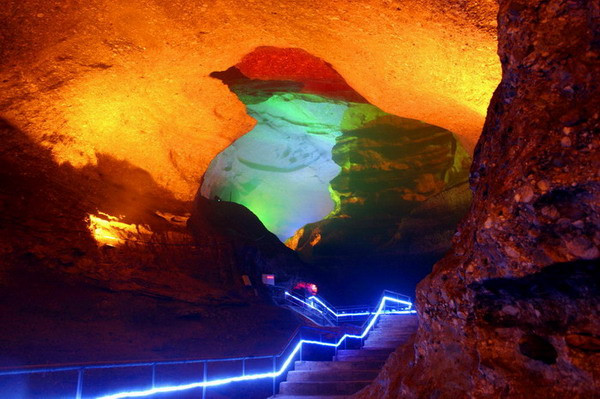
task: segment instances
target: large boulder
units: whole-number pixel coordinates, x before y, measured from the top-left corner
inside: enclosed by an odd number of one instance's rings
[[[503,79],[492,100],[484,129],[476,150],[471,175],[474,198],[470,212],[460,226],[452,250],[417,288],[420,326],[413,347],[396,352],[374,384],[355,397],[362,398],[592,398],[597,396],[600,367],[598,344],[600,333],[598,270],[600,263],[600,163],[598,133],[600,129],[600,50],[598,37],[600,16],[598,1],[533,1],[501,0],[499,16],[499,53],[503,66]]]

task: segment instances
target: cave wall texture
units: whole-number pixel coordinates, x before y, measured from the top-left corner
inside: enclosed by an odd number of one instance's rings
[[[83,276],[116,290],[130,290],[188,301],[207,300],[197,293],[210,292],[221,303],[233,281],[231,250],[218,250],[219,239],[240,233],[216,229],[199,216],[193,219],[196,237],[155,213],[180,215],[191,212],[200,177],[214,156],[254,125],[238,98],[209,74],[229,68],[258,46],[299,47],[329,62],[360,95],[387,112],[421,120],[454,131],[471,150],[480,135],[491,94],[498,82],[499,64],[496,52],[496,1],[438,0],[282,1],[248,0],[243,8],[233,0],[220,0],[202,4],[181,0],[135,0],[124,2],[101,0],[6,0],[0,10],[0,108],[1,124],[0,254],[3,264],[47,266],[69,276]],[[597,0],[499,0],[498,40],[503,79],[492,100],[472,168],[473,206],[460,227],[452,250],[418,288],[420,327],[413,346],[395,353],[376,382],[358,396],[367,398],[432,397],[589,398],[598,387],[598,315],[599,177],[599,5]],[[230,267],[201,271],[209,274],[221,271],[228,276],[202,276],[192,255],[167,272],[160,264],[176,255],[174,250],[148,252],[149,245],[132,244],[130,249],[98,248],[89,232],[85,217],[97,211],[124,216],[125,223],[149,225],[159,243],[198,246],[202,262]],[[244,232],[247,243],[262,236],[249,236]],[[243,247],[240,256],[253,256]]]
[[[134,0],[126,2],[107,0],[6,0],[0,10],[0,114],[35,141],[51,149],[55,159],[79,167],[97,163],[98,154],[106,154],[147,171],[158,184],[172,192],[178,199],[192,200],[198,188],[198,182],[211,160],[222,150],[253,127],[255,121],[246,114],[245,107],[225,85],[209,76],[212,72],[226,70],[259,46],[298,47],[332,64],[355,90],[385,111],[440,126],[460,135],[471,152],[480,132],[489,99],[501,75],[495,49],[495,1],[454,1],[448,4],[440,0],[419,1],[375,0],[316,2],[312,0],[290,1],[253,0],[240,7],[238,0],[217,0],[203,3],[184,0]]]
[[[470,179],[475,198],[468,215],[461,223],[452,249],[417,288],[420,325],[413,344],[399,349],[390,359],[374,384],[357,394],[357,398],[591,398],[599,393],[600,333],[598,271],[600,252],[600,157],[598,151],[600,141],[600,2],[594,1],[560,0],[540,1],[499,0],[499,53],[503,68],[502,81],[492,99],[483,131],[475,153]]]

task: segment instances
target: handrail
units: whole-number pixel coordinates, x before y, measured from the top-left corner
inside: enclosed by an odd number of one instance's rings
[[[53,367],[27,368],[0,371],[0,376],[54,372],[73,371],[78,371],[77,392],[75,396],[78,399],[82,398],[83,376],[84,371],[90,369],[101,369],[148,366],[152,368],[152,388],[139,391],[123,392],[99,397],[98,399],[118,399],[136,397],[145,397],[159,393],[174,392],[197,388],[205,388],[236,382],[270,378],[273,378],[273,389],[275,390],[276,378],[282,375],[305,344],[325,346],[336,349],[349,338],[362,340],[370,332],[380,315],[390,313],[385,310],[387,303],[403,304],[407,301],[388,296],[383,293],[376,312],[371,312],[368,318],[363,325],[364,329],[360,335],[344,333],[336,342],[327,342],[319,341],[312,339],[304,339],[301,332],[305,327],[298,327],[293,336],[279,354],[268,356],[253,356],[232,358],[210,359],[199,359],[144,362],[101,364],[85,364]],[[204,381],[178,385],[158,387],[154,387],[155,366],[160,365],[188,364],[205,363],[204,376]],[[241,361],[273,358],[273,371],[246,375],[244,371],[240,376],[210,380],[206,380],[206,364],[212,362]],[[293,349],[289,354],[277,370],[277,358],[283,358],[295,341]],[[415,310],[406,310],[402,311],[392,310],[395,314],[413,314]],[[323,330],[312,328],[307,329],[318,331],[322,334]]]
[[[308,316],[306,310],[308,310],[308,313],[319,313],[315,315],[320,318],[324,321],[327,320],[333,325],[339,324],[337,318],[324,310],[319,309],[314,303],[306,301],[292,294],[285,290],[284,295],[287,301],[292,307],[293,311],[297,308],[301,309],[300,313],[304,313],[305,316]],[[312,298],[314,297],[310,297],[309,300]]]
[[[339,317],[348,317],[369,316],[374,313],[370,306],[362,306],[342,307],[337,309],[322,298],[316,296],[310,296],[307,300],[309,306],[323,313],[325,311],[332,315],[335,319],[336,323],[339,323]],[[401,309],[397,309],[404,311],[411,310],[413,305],[410,299],[410,297],[387,290],[385,290],[381,297],[386,295],[390,297],[395,296],[399,303],[405,306]],[[313,303],[317,303],[324,311],[319,310]],[[300,298],[293,297],[297,300]],[[400,297],[404,299],[399,299]]]

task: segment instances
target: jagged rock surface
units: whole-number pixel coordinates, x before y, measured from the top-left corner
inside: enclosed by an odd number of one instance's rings
[[[261,267],[272,271],[278,264],[292,264],[290,251],[274,237],[251,236],[261,225],[252,224],[252,213],[242,208],[229,220],[220,220],[214,209],[209,210],[219,226],[235,225],[246,238],[218,233],[208,221],[189,230],[181,216],[193,210],[193,204],[177,200],[141,169],[103,154],[98,154],[98,165],[77,169],[68,164],[56,165],[49,150],[35,143],[21,131],[0,118],[0,345],[3,349],[0,364],[7,367],[30,364],[196,357],[216,357],[268,353],[288,339],[297,322],[291,313],[268,304],[243,285],[241,274],[250,274],[255,282],[260,279]],[[117,245],[105,245],[95,240],[89,217],[100,212],[126,216],[122,222],[144,227],[130,233]],[[11,385],[1,384],[0,397],[18,397]],[[255,333],[265,327],[277,344]],[[25,394],[21,397],[49,397],[45,386],[39,396]],[[239,227],[249,218],[249,228]],[[241,330],[234,334],[232,325]],[[64,391],[54,397],[65,397]]]
[[[448,251],[457,224],[468,210],[471,198],[467,183],[470,158],[451,132],[418,121],[387,115],[381,115],[357,128],[344,130],[333,149],[333,159],[341,166],[341,173],[330,182],[330,190],[336,202],[336,209],[324,220],[304,226],[288,242],[304,259],[311,263],[323,286],[348,302],[356,301],[357,292],[367,295],[377,295],[376,290],[383,286],[411,294],[416,284],[431,270],[432,265]]]
[[[471,177],[474,201],[469,214],[460,227],[452,250],[418,287],[418,306],[420,325],[413,348],[405,348],[389,361],[376,382],[355,397],[362,398],[594,398],[599,390],[600,360],[598,344],[600,337],[598,270],[600,238],[600,158],[599,153],[600,111],[600,4],[596,1],[529,1],[501,0],[499,15],[499,52],[503,67],[503,79],[492,100],[484,129],[476,150]]]
[[[316,260],[324,258],[342,258],[409,253],[414,249],[414,253],[436,252],[440,257],[449,248],[450,242],[447,236],[436,248],[409,248],[406,227],[400,224],[419,217],[419,209],[429,209],[430,217],[420,214],[428,226],[423,231],[413,230],[410,234],[416,242],[425,230],[430,234],[442,234],[446,231],[453,231],[458,221],[467,211],[471,199],[466,184],[470,158],[450,132],[418,121],[387,115],[376,119],[359,128],[343,132],[333,149],[333,160],[341,166],[341,173],[332,180],[330,190],[337,203],[335,211],[325,220],[307,225],[298,235],[296,249],[307,257]],[[454,213],[450,220],[435,217],[446,213]],[[437,196],[437,200],[427,201]]]

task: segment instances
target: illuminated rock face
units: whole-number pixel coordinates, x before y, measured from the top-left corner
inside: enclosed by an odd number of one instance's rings
[[[499,53],[503,63],[503,79],[491,102],[485,126],[475,153],[471,176],[474,198],[470,211],[459,227],[453,248],[417,288],[417,304],[420,326],[413,344],[396,352],[373,385],[355,397],[376,399],[397,398],[593,398],[598,396],[600,316],[598,311],[600,250],[600,187],[598,172],[600,168],[600,114],[600,49],[598,39],[600,12],[597,2],[579,1],[501,0],[499,19]]]
[[[469,208],[470,196],[466,183],[471,159],[450,131],[420,122],[388,115],[369,105],[362,105],[359,113],[354,111],[355,120],[349,119],[347,128],[338,139],[333,151],[333,158],[342,168],[341,173],[331,181],[331,192],[336,201],[336,210],[324,221],[307,226],[297,235],[294,247],[313,261],[322,257],[346,259],[357,256],[367,257],[377,255],[435,253],[439,255],[447,250],[456,224]],[[436,244],[430,248],[423,240],[427,235],[437,237]],[[431,215],[418,216],[419,210],[428,208]]]
[[[468,207],[469,197],[466,182],[470,158],[451,132],[425,123],[391,115],[368,103],[349,87],[340,75],[329,65],[300,49],[261,48],[247,56],[237,66],[212,75],[227,83],[247,106],[248,113],[258,121],[256,127],[217,156],[204,176],[201,193],[206,198],[236,202],[245,206],[257,215],[262,222],[283,241],[292,237],[287,244],[302,254],[306,260],[314,261],[324,257],[344,259],[357,256],[372,256],[377,253],[441,253],[448,249],[452,231]],[[429,198],[457,185],[458,206],[452,207],[445,203],[438,203],[438,213],[451,215],[434,221],[425,217],[421,228],[415,228],[415,224],[399,226],[400,221],[410,220],[409,214]],[[421,241],[425,233],[437,238],[435,248],[429,248]],[[245,76],[242,71],[251,75],[254,79]]]
[[[9,0],[0,9],[0,180],[0,282],[13,281],[13,273],[26,268],[33,274],[56,273],[58,291],[65,280],[83,287],[89,284],[117,291],[125,291],[195,303],[227,303],[231,291],[247,298],[235,262],[259,258],[250,238],[245,248],[237,248],[238,240],[202,223],[191,235],[183,221],[197,209],[191,202],[198,190],[200,178],[216,155],[253,128],[255,121],[248,115],[246,106],[225,85],[209,76],[251,55],[244,71],[253,76],[252,57],[270,64],[269,52],[253,52],[262,46],[303,49],[332,64],[348,82],[317,82],[310,73],[322,70],[323,62],[301,67],[296,61],[297,51],[288,52],[290,71],[309,72],[299,93],[321,95],[337,93],[336,101],[361,102],[365,99],[388,112],[418,119],[455,131],[471,149],[480,132],[487,103],[500,76],[494,30],[495,0],[446,4],[443,0],[380,1],[366,0],[274,2],[266,0],[211,2],[148,0],[115,1]],[[259,260],[261,265],[292,263],[272,245],[272,257]],[[347,88],[351,86],[357,90],[348,97]],[[218,228],[228,230],[221,218]]]
[[[40,144],[50,149],[56,162],[68,162],[79,168],[96,164],[101,153],[145,170],[160,185],[181,200],[192,200],[198,188],[198,181],[217,154],[254,127],[243,104],[220,82],[209,77],[211,72],[227,69],[261,46],[301,48],[330,63],[361,96],[345,100],[355,101],[363,97],[387,112],[421,120],[458,133],[470,152],[479,134],[489,99],[500,75],[494,31],[496,5],[494,0],[465,1],[449,4],[443,0],[379,1],[302,1],[288,4],[257,0],[240,7],[234,0],[200,3],[184,1],[134,0],[126,2],[97,0],[74,4],[58,0],[10,1],[1,13],[0,115]],[[257,70],[269,65],[270,57],[258,52],[252,56]],[[312,91],[344,91],[344,87],[319,83]],[[291,52],[288,57],[290,69],[301,69]],[[319,70],[319,64],[310,64],[303,70]]]

